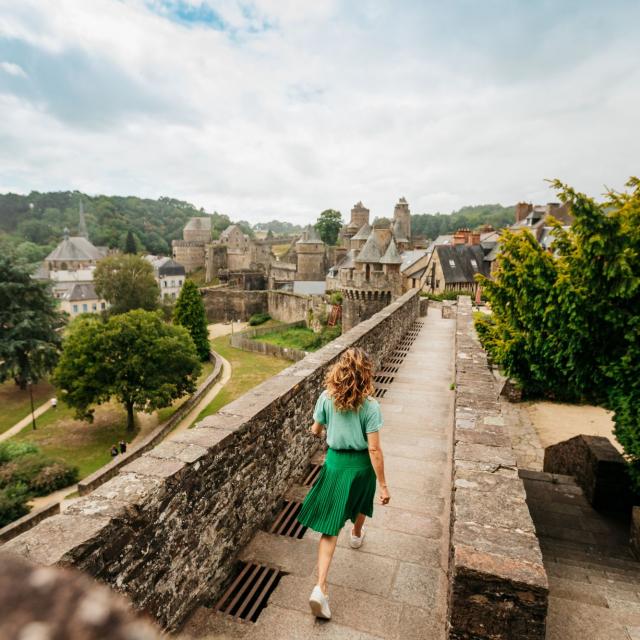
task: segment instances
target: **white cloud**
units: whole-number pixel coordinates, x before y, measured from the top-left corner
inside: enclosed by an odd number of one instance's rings
[[[24,70],[20,65],[10,62],[5,61],[0,63],[0,69],[10,75],[13,76],[26,78],[27,75]]]
[[[34,0],[0,1],[0,55],[30,77],[26,87],[0,81],[0,161],[4,173],[0,189],[20,191],[76,188],[91,192],[180,197],[211,210],[255,221],[277,217],[303,223],[330,206],[346,212],[360,198],[378,215],[389,215],[398,196],[406,195],[414,212],[450,210],[466,204],[552,199],[544,179],[558,176],[584,191],[601,194],[603,184],[619,187],[637,169],[640,141],[635,128],[640,95],[639,43],[625,35],[640,16],[636,5],[614,2],[609,23],[600,21],[598,37],[591,40],[592,5],[585,2],[565,15],[549,10],[520,16],[515,10],[500,16],[459,14],[439,3],[416,3],[256,0],[252,5],[234,0],[211,0],[207,5],[228,29],[174,21],[144,0],[41,3]]]

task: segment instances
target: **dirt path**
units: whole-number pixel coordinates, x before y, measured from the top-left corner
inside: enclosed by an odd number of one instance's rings
[[[31,412],[28,415],[13,426],[0,435],[0,442],[6,440],[11,437],[18,434],[22,429],[31,424],[32,420]],[[49,400],[35,409],[34,414],[37,419],[40,416],[50,408],[51,404]]]

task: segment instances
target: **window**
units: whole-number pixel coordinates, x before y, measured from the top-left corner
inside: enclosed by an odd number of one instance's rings
[[[82,307],[83,312],[87,312],[88,310],[88,306],[85,302],[84,304],[83,302]]]
[[[477,271],[478,269],[478,265],[476,260],[474,259],[470,259],[470,262],[473,268]]]
[[[106,307],[106,305],[103,301],[101,304],[101,309],[103,309],[103,311]]]
[[[449,263],[450,267],[454,268],[456,265],[454,260],[453,259],[449,259]]]
[[[73,313],[78,313],[78,306],[79,305],[75,304],[73,306]]]
[[[182,286],[182,280],[180,280],[182,279],[178,280],[178,286]]]
[[[168,287],[168,281],[166,280],[162,281],[164,282],[164,286],[165,288]]]
[[[175,287],[175,280],[171,280],[171,287]]]
[[[94,303],[92,305],[92,310],[95,311],[97,310],[97,305],[98,304]]]

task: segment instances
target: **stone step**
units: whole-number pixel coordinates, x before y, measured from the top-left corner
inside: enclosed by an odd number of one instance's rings
[[[527,480],[546,482],[554,484],[567,484],[577,486],[577,484],[574,477],[569,475],[554,474],[550,473],[523,468],[519,468],[519,474],[520,478]]]

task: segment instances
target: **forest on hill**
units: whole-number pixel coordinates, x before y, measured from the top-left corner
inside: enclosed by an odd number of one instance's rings
[[[227,215],[218,213],[209,214],[187,202],[163,196],[157,200],[130,196],[91,196],[75,191],[41,193],[34,191],[26,195],[0,194],[0,252],[13,254],[20,262],[36,265],[61,241],[65,227],[72,235],[77,233],[79,217],[78,210],[82,199],[90,239],[95,245],[122,249],[129,229],[133,232],[139,250],[155,254],[171,255],[171,240],[182,238],[182,230],[188,219],[194,216],[212,215],[213,238],[233,222]],[[514,207],[506,207],[497,204],[465,207],[450,214],[412,214],[412,233],[433,239],[442,234],[450,233],[461,227],[476,227],[488,223],[499,229],[514,221]],[[251,237],[257,231],[270,231],[276,235],[295,235],[301,233],[303,226],[285,221],[274,220],[252,225],[245,221],[235,221]]]

